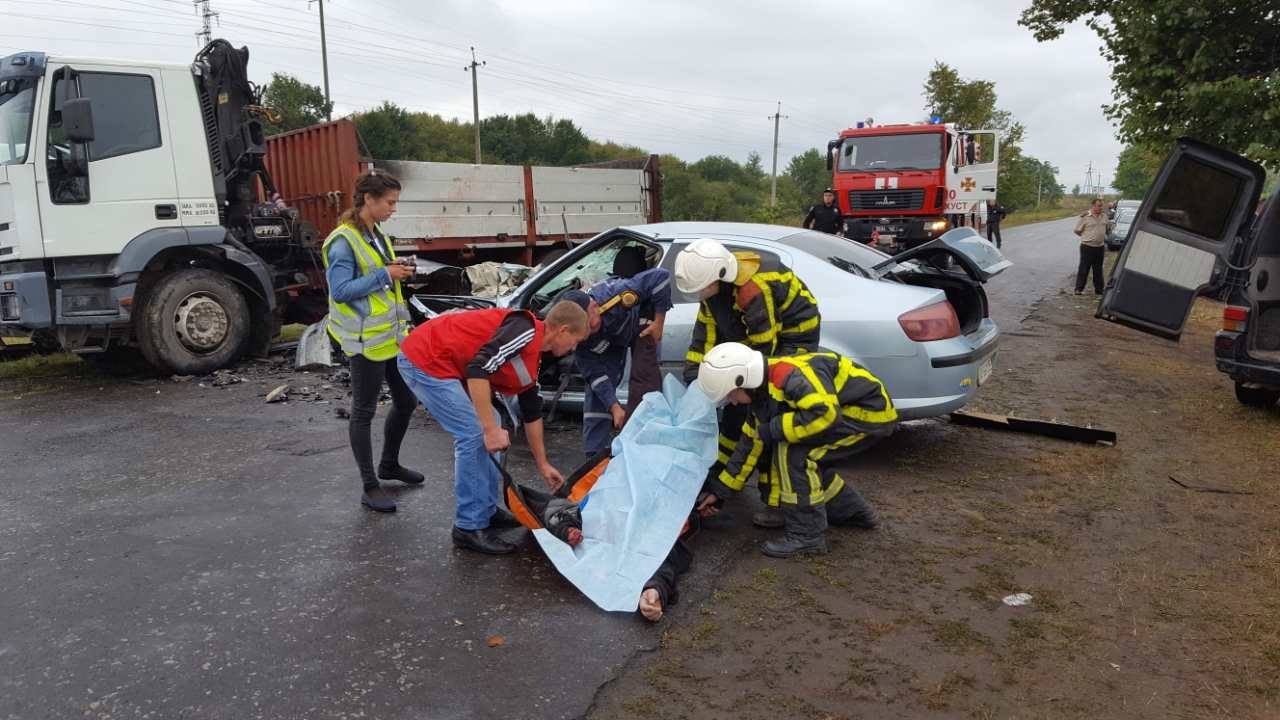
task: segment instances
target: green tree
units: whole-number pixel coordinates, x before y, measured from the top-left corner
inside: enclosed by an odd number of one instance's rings
[[[1137,199],[1145,196],[1161,166],[1165,153],[1157,149],[1135,145],[1128,145],[1120,152],[1115,176],[1111,185],[1118,190],[1122,198]]]
[[[1111,63],[1114,102],[1104,107],[1107,117],[1117,122],[1120,139],[1131,145],[1166,147],[1183,134],[1238,151],[1276,169],[1280,162],[1280,20],[1274,0],[1033,0],[1019,19],[1042,42],[1060,37],[1069,24],[1082,20],[1102,38],[1104,57]]]
[[[263,103],[278,114],[280,122],[275,124],[268,124],[266,129],[269,136],[305,127],[324,121],[333,110],[333,103],[325,100],[324,94],[320,87],[307,84],[288,74],[274,73],[270,82],[263,91]]]
[[[1023,126],[1014,120],[1011,113],[997,108],[997,98],[994,82],[961,78],[957,70],[942,62],[936,62],[926,79],[923,94],[926,101],[926,111],[931,115],[936,115],[962,129],[993,129],[999,132],[1001,147],[1017,147],[1021,143],[1025,130]]]
[[[426,160],[425,150],[420,142],[414,115],[408,111],[388,101],[384,101],[382,105],[375,109],[355,114],[352,117],[366,152],[374,159],[393,160]]]
[[[793,202],[793,211],[803,214],[809,206],[820,201],[822,191],[832,184],[832,174],[826,167],[825,153],[816,148],[811,149],[792,157],[787,168],[786,175],[794,185],[796,197]]]

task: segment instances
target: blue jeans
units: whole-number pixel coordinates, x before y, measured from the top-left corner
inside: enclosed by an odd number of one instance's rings
[[[402,378],[432,416],[454,439],[454,485],[456,500],[455,526],[465,531],[487,528],[496,509],[500,488],[500,476],[484,445],[483,431],[463,382],[456,379],[440,379],[423,372],[401,354],[397,360]]]

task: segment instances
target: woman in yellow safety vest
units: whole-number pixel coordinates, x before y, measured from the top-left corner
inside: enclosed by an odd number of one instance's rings
[[[378,512],[395,512],[396,502],[380,487],[379,478],[415,485],[423,483],[424,475],[399,465],[399,450],[417,400],[401,378],[396,363],[400,343],[412,327],[399,283],[413,276],[413,269],[397,263],[390,241],[377,227],[395,212],[402,187],[398,180],[384,171],[372,168],[356,178],[353,206],[341,215],[338,225],[326,239],[322,251],[329,291],[328,332],[350,358],[352,401],[349,423],[349,439],[363,485],[362,504]],[[371,427],[384,379],[389,387],[393,403],[384,423],[384,444],[376,474],[372,460]]]

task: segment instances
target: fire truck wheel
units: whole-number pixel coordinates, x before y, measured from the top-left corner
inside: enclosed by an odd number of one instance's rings
[[[221,273],[205,269],[184,269],[160,278],[147,295],[140,313],[135,319],[135,331],[139,345],[148,362],[162,371],[185,375],[206,374],[234,362],[242,353],[250,335],[250,315],[248,303],[238,287]]]

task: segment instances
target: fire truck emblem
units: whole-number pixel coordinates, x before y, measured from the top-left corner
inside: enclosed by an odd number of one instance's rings
[[[970,177],[965,177],[961,183],[961,189],[965,192],[972,192],[976,186],[976,182]]]

